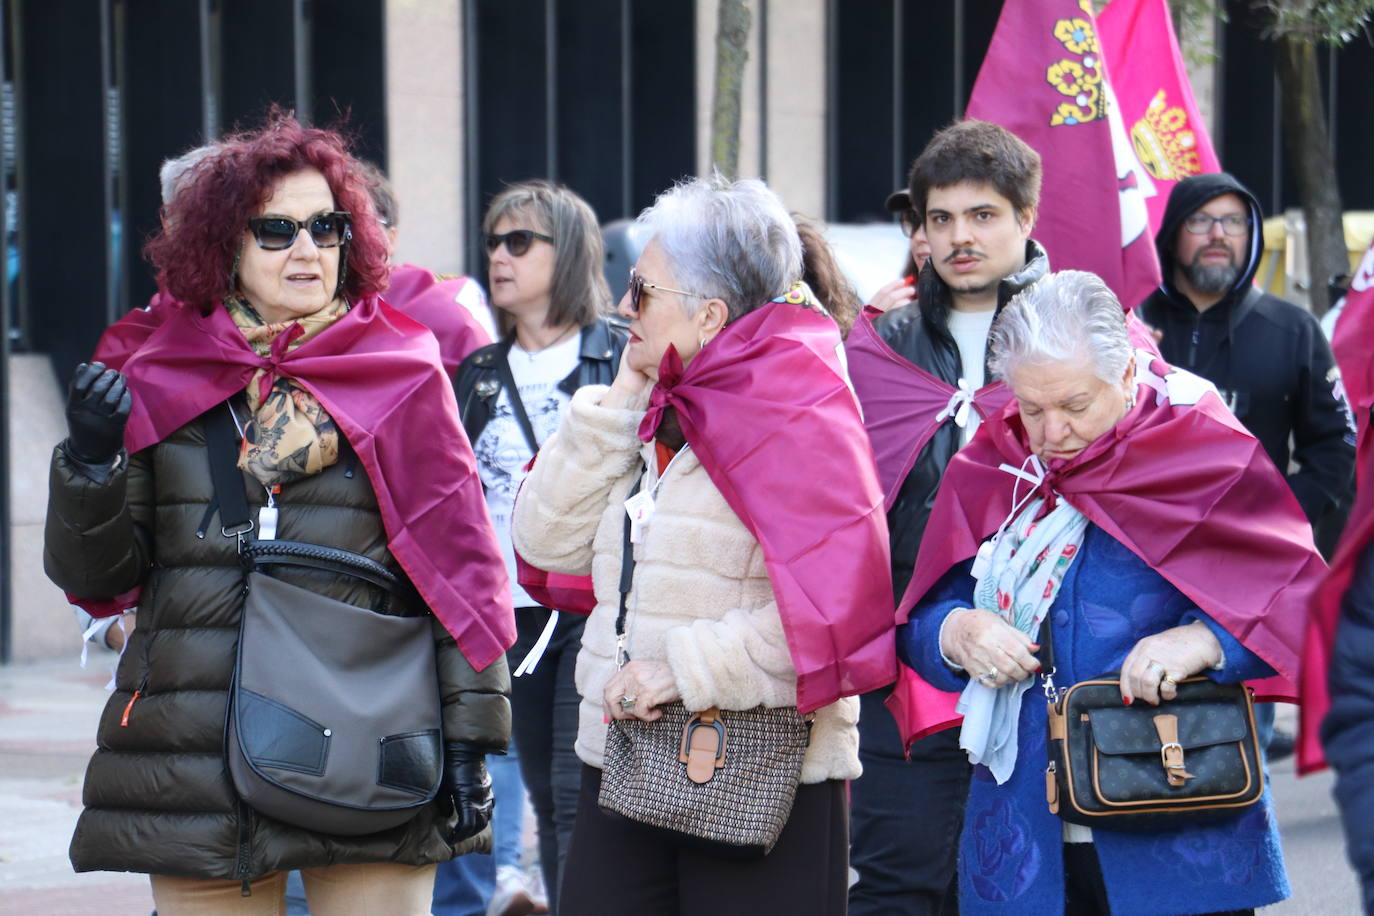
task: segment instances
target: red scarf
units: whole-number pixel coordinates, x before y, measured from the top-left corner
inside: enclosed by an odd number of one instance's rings
[[[322,334],[287,353],[288,332],[278,337],[269,356],[257,357],[225,310],[217,307],[208,317],[190,308],[171,308],[124,367],[134,401],[124,443],[131,454],[154,444],[244,388],[257,370],[294,379],[324,405],[352,446],[368,474],[388,536],[388,547],[426,602],[476,668],[485,668],[513,643],[515,632],[504,563],[490,524],[472,450],[461,427],[451,385],[442,370],[433,336],[425,327],[372,297],[359,303]]]
[[[1242,428],[1208,383],[1137,350],[1136,359],[1148,361],[1137,388],[1135,407],[1113,428],[1072,459],[1050,462],[1041,489],[1069,500],[1088,520],[1130,549],[1281,675],[1263,682],[1258,692],[1271,699],[1292,698],[1308,601],[1326,568],[1313,544],[1311,529],[1286,483],[1257,440]],[[949,463],[927,530],[939,535],[923,539],[912,580],[896,614],[900,624],[947,570],[975,554],[980,543],[995,531],[1009,510],[1014,478],[999,466],[1021,467],[1031,452],[1014,402],[982,425],[974,440]],[[955,695],[934,689],[904,666],[890,704],[906,741],[956,723]]]
[[[674,408],[684,436],[733,511],[761,544],[797,676],[797,705],[804,713],[889,683],[896,674],[888,541],[881,490],[855,397],[847,385],[840,356],[841,338],[834,322],[822,314],[789,302],[771,302],[729,324],[685,368],[674,347],[665,353],[639,436],[649,442],[669,405]]]

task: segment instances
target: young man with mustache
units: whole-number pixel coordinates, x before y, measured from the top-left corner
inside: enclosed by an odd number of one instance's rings
[[[1035,222],[1041,179],[1040,155],[1009,131],[988,122],[965,120],[938,131],[912,166],[908,181],[910,205],[924,225],[932,254],[919,276],[916,300],[872,318],[873,328],[890,350],[948,385],[974,392],[993,380],[986,373],[987,336],[994,317],[1016,293],[1043,278],[1050,268],[1043,248],[1029,237]],[[915,741],[907,759],[891,713],[884,707],[888,689],[861,696],[860,755],[865,774],[852,784],[851,863],[859,875],[848,900],[850,916],[909,916],[957,912],[952,882],[970,766],[954,728]],[[978,410],[968,409],[942,423],[919,452],[888,507],[894,589],[899,599],[907,586],[945,465],[972,436],[979,422]],[[863,402],[870,362],[851,354],[850,371]],[[866,415],[875,415],[879,405],[864,403]]]
[[[1142,321],[1163,333],[1159,346],[1167,362],[1213,381],[1238,419],[1260,441],[1285,478],[1310,522],[1316,525],[1351,491],[1355,456],[1355,429],[1332,352],[1316,318],[1303,308],[1257,289],[1252,282],[1262,254],[1262,213],[1256,196],[1228,173],[1192,176],[1174,186],[1156,241],[1164,282],[1138,309]],[[1288,755],[1292,749],[1292,736],[1280,735],[1270,748],[1271,761]],[[1273,705],[1263,704],[1255,709],[1263,736],[1272,730]]]

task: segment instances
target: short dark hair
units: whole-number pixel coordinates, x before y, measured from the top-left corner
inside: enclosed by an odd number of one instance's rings
[[[908,177],[909,194],[912,208],[924,220],[929,191],[934,188],[944,188],[965,182],[990,185],[1012,204],[1018,218],[1027,211],[1034,211],[1038,205],[1042,173],[1041,159],[1038,153],[1009,130],[989,122],[970,119],[958,121],[937,132],[913,164]]]
[[[490,234],[503,216],[521,215],[535,224],[528,227],[552,235],[556,254],[551,286],[551,303],[545,325],[552,327],[571,323],[584,327],[611,313],[613,305],[604,272],[604,243],[595,212],[585,200],[565,186],[541,180],[531,180],[508,185],[490,201],[483,220],[482,232]],[[503,309],[493,308],[498,330],[503,336],[513,330],[514,322]]]

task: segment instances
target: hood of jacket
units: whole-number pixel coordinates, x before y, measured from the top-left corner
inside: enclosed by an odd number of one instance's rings
[[[1175,258],[1173,254],[1174,240],[1185,219],[1212,200],[1226,194],[1235,194],[1245,202],[1250,212],[1251,222],[1247,259],[1230,290],[1214,308],[1226,312],[1250,286],[1259,265],[1263,248],[1263,215],[1258,200],[1253,193],[1229,173],[1221,172],[1192,176],[1175,185],[1170,195],[1160,229],[1156,236],[1156,247],[1161,267],[1161,290],[1177,305],[1193,308],[1192,304],[1174,285]]]

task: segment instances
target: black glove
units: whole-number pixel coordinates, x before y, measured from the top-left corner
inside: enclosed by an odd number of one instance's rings
[[[123,445],[123,437],[131,406],[131,396],[124,377],[118,371],[106,368],[101,362],[79,364],[70,381],[66,410],[69,433],[65,448],[77,460],[93,465],[107,465],[117,456]]]
[[[485,748],[465,742],[450,742],[444,744],[444,762],[443,791],[450,794],[457,820],[449,840],[453,845],[477,834],[491,821],[494,804],[491,779],[485,765]]]

